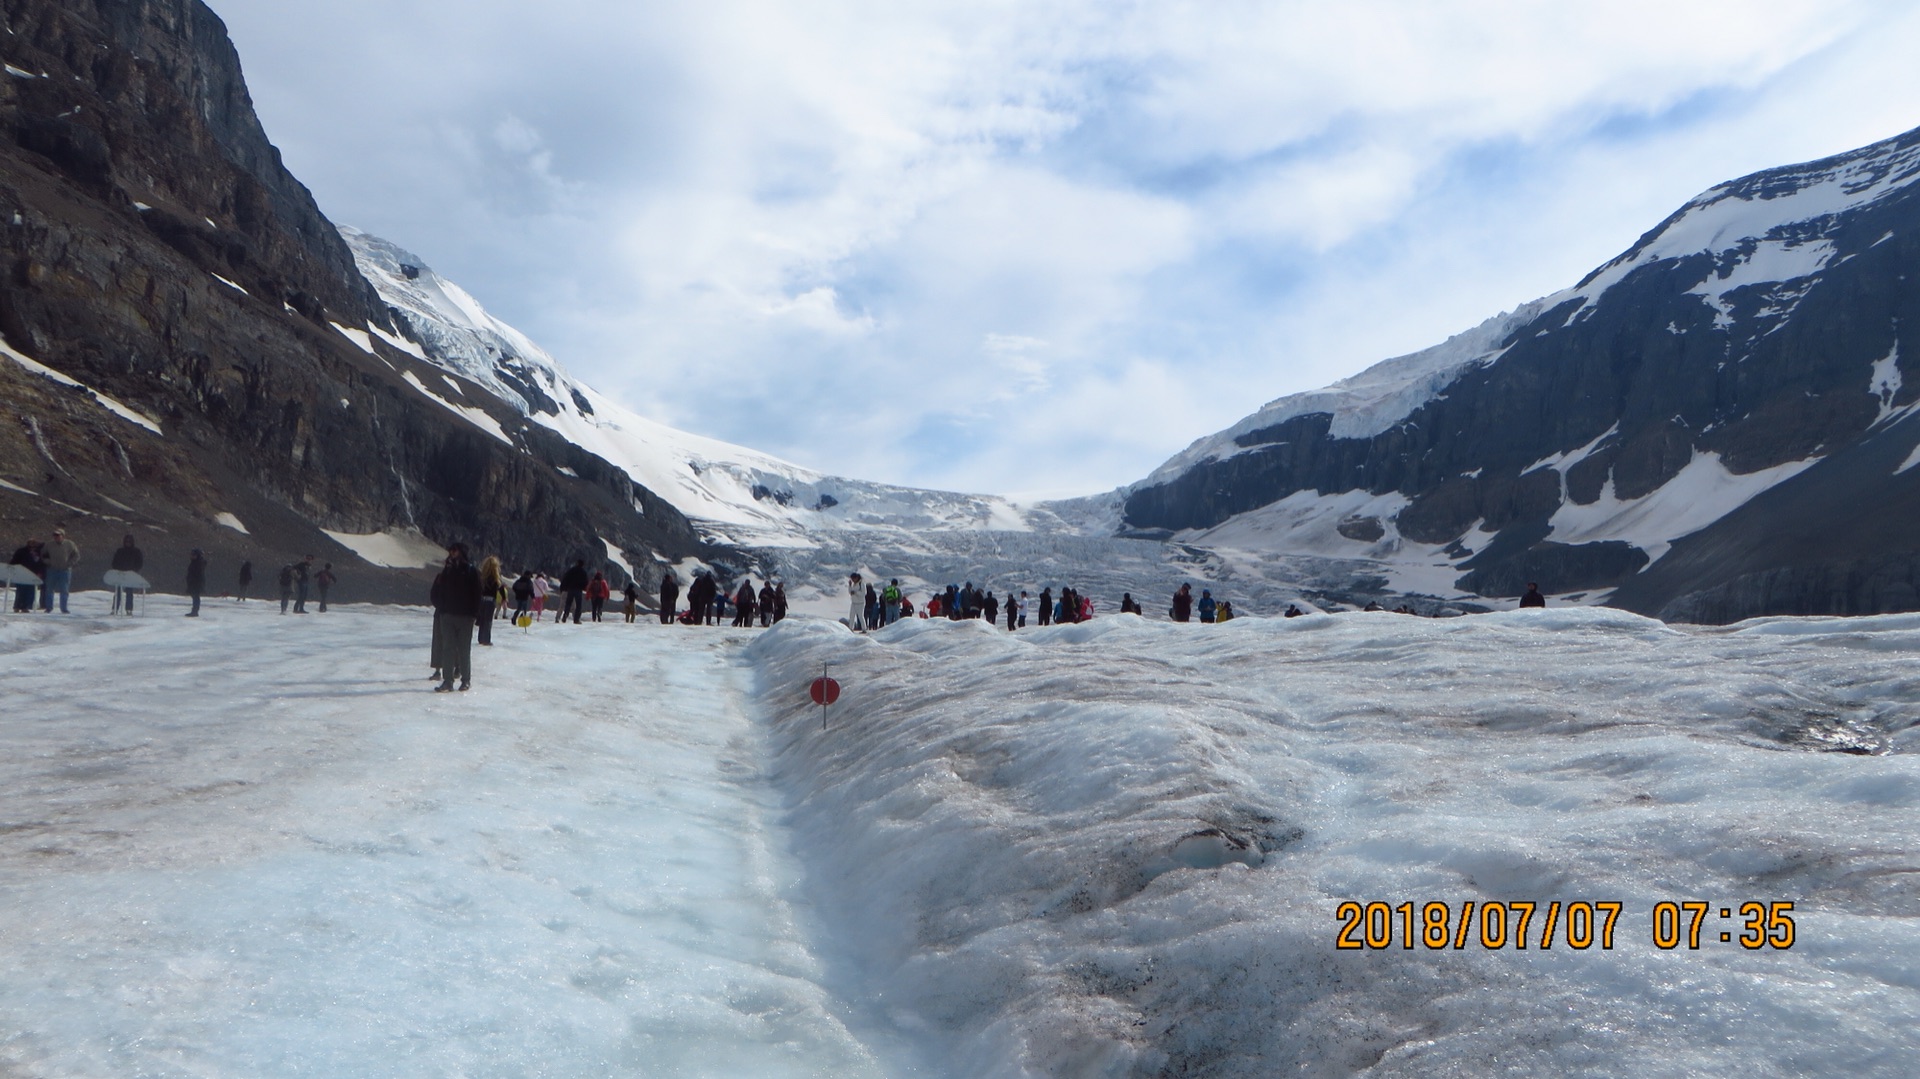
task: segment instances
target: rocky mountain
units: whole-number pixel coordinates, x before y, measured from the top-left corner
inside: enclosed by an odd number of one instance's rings
[[[63,522],[91,555],[78,583],[95,586],[107,550],[129,531],[147,548],[156,584],[175,588],[188,546],[208,549],[219,582],[246,558],[263,572],[306,551],[342,565],[343,592],[355,598],[419,597],[419,583],[393,570],[428,563],[440,543],[462,538],[517,562],[674,560],[711,551],[683,514],[620,468],[500,400],[485,386],[436,366],[357,266],[354,252],[280,160],[255,117],[236,54],[219,19],[199,0],[8,0],[0,20],[0,402],[0,527],[16,542]]]
[[[1547,591],[1676,619],[1721,622],[1768,613],[1866,613],[1920,608],[1920,421],[1920,379],[1905,374],[1901,328],[1920,326],[1920,196],[1920,130],[1829,159],[1757,173],[1704,192],[1573,287],[1495,318],[1430,350],[1386,362],[1323,391],[1286,397],[1192,446],[1124,494],[1127,528],[1214,549],[1283,550],[1376,561],[1396,591],[1511,598],[1535,580]]]

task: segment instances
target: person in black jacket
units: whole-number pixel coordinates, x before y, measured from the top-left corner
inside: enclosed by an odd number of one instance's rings
[[[535,593],[531,570],[524,570],[511,589],[513,603],[513,621],[517,625],[521,616],[529,614]]]
[[[690,626],[706,626],[714,601],[714,578],[710,578],[705,570],[693,575],[693,584],[687,587],[687,614],[691,614]]]
[[[199,617],[202,596],[205,590],[207,562],[201,550],[196,548],[192,550],[186,573],[186,587],[191,600],[191,608],[186,617]]]
[[[1519,607],[1524,608],[1544,608],[1546,604],[1544,595],[1540,592],[1537,582],[1529,582],[1527,591],[1520,600]]]
[[[670,624],[675,615],[680,589],[679,580],[672,569],[663,570],[659,588],[660,610],[660,620],[662,624]]]
[[[10,559],[10,563],[33,574],[35,578],[43,578],[45,573],[45,563],[41,554],[42,546],[39,540],[30,539],[20,548],[16,549]],[[19,614],[32,611],[39,581],[30,579],[25,581],[13,580],[15,591],[14,611]],[[116,610],[119,593],[116,589]]]
[[[138,573],[144,568],[144,555],[136,545],[132,534],[124,535],[122,546],[115,550],[109,567],[116,571]],[[124,600],[126,614],[133,615],[134,588],[115,588],[114,613],[118,613]]]
[[[560,582],[563,595],[563,606],[558,620],[564,622],[570,610],[574,624],[581,624],[584,607],[584,596],[589,584],[589,578],[584,559],[580,559],[563,574]]]
[[[482,596],[482,589],[478,571],[469,560],[464,544],[454,544],[431,588],[430,601],[436,614],[435,629],[442,680],[435,688],[436,692],[453,691],[457,675],[460,690],[470,689],[473,632]]]
[[[1192,610],[1193,600],[1189,583],[1183,583],[1173,596],[1170,616],[1173,621],[1184,623],[1190,621]]]
[[[253,576],[253,568],[250,560],[245,560],[241,565],[238,573],[237,602],[245,602],[247,598],[247,592],[252,582]]]
[[[736,611],[732,626],[739,628],[751,628],[755,617],[757,603],[755,590],[751,578],[743,580],[735,596],[735,605]]]
[[[300,561],[293,564],[293,583],[295,591],[295,600],[292,613],[299,614],[308,613],[305,606],[309,593],[310,583],[314,572],[313,567],[314,555],[308,554]]]

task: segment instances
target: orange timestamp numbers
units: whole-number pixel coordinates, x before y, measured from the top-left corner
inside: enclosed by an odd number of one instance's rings
[[[1558,942],[1573,950],[1613,949],[1624,902],[1599,900],[1491,901],[1358,902],[1339,902],[1334,916],[1341,924],[1334,943],[1338,950],[1353,950],[1424,947],[1428,949],[1552,949]],[[1703,940],[1737,944],[1748,950],[1791,948],[1796,931],[1791,900],[1718,905],[1705,901],[1655,903],[1650,916],[1650,941],[1657,949],[1701,949]]]

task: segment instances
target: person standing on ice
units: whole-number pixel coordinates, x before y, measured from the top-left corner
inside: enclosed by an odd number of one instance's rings
[[[604,603],[610,596],[610,586],[602,572],[596,571],[587,586],[586,594],[591,606],[591,622],[601,622]],[[579,621],[579,613],[576,609],[575,620],[577,625]]]
[[[202,596],[205,590],[207,562],[201,550],[195,547],[191,552],[190,558],[186,571],[186,588],[191,600],[191,609],[186,613],[186,617],[199,617]]]
[[[1203,588],[1202,593],[1197,605],[1199,617],[1199,621],[1203,624],[1213,624],[1217,609],[1217,603],[1211,595],[1210,590]]]
[[[784,588],[784,582],[776,582],[773,591],[773,621],[777,623],[784,620],[788,612],[788,601]]]
[[[660,621],[662,625],[670,624],[675,615],[680,589],[678,578],[671,568],[663,570],[659,588]]]
[[[1123,614],[1131,613],[1137,615],[1142,615],[1143,611],[1137,602],[1132,599],[1130,593],[1123,593],[1120,609]]]
[[[902,595],[902,591],[897,578],[892,578],[881,594],[882,603],[883,625],[891,625],[899,619],[899,608]]]
[[[700,626],[711,624],[712,609],[718,588],[710,573],[705,570],[697,573],[689,592],[693,625]]]
[[[990,591],[986,593],[982,609],[983,619],[990,625],[997,625],[1000,603],[994,593]]]
[[[491,646],[491,629],[494,621],[502,585],[500,561],[497,556],[488,556],[482,563],[479,570],[480,596],[476,610],[476,622],[478,645]]]
[[[849,574],[847,589],[850,599],[848,627],[857,632],[865,630],[865,588],[861,575],[856,571]]]
[[[636,581],[630,577],[626,582],[623,589],[623,611],[626,624],[631,624],[635,622],[638,611],[638,603],[641,593]]]
[[[1527,591],[1520,600],[1519,607],[1524,608],[1544,608],[1546,604],[1544,595],[1540,591],[1537,582],[1529,582]]]
[[[328,598],[331,587],[338,580],[329,561],[315,575],[314,580],[318,595],[318,612],[326,613],[328,609]]]
[[[734,598],[736,612],[731,625],[736,628],[752,628],[755,615],[756,595],[751,578],[746,578],[742,582]]]
[[[1193,601],[1189,583],[1183,583],[1173,596],[1170,616],[1173,621],[1184,623],[1190,621]]]
[[[244,560],[239,569],[236,596],[238,602],[245,602],[247,598],[247,593],[253,579],[253,568],[250,560]]]
[[[466,547],[457,543],[450,546],[442,570],[431,586],[430,601],[436,614],[435,633],[442,680],[435,688],[436,692],[454,691],[457,677],[459,690],[470,690],[472,674],[472,644],[474,625],[482,597],[480,575],[468,559]]]
[[[513,601],[513,620],[517,625],[521,616],[529,614],[533,601],[535,589],[532,571],[524,570],[511,589]]]
[[[1008,632],[1015,631],[1019,621],[1024,599],[1027,593],[1021,592],[1017,598],[1010,589],[1006,605],[1006,619]]]
[[[544,571],[536,571],[532,577],[533,598],[532,611],[532,616],[535,622],[543,620],[544,607],[551,590],[551,586]]]
[[[46,567],[41,597],[41,609],[50,614],[57,594],[61,613],[67,614],[72,575],[80,559],[80,550],[66,535],[64,529],[56,527],[52,533],[52,543],[45,548],[44,556]]]
[[[307,613],[305,605],[309,595],[310,583],[314,572],[313,567],[314,555],[308,554],[294,566],[294,576],[295,598],[293,613]]]
[[[561,622],[565,622],[570,612],[575,625],[581,624],[584,607],[584,598],[590,580],[584,559],[578,559],[562,576],[560,585],[563,596],[563,604],[559,616]]]
[[[139,573],[144,565],[144,557],[130,533],[124,536],[122,546],[115,551],[111,559],[110,566],[113,570],[125,572]],[[123,598],[127,614],[132,616],[135,588],[115,588],[114,614],[120,610]]]
[[[1040,593],[1037,603],[1038,626],[1045,627],[1049,625],[1052,617],[1053,610],[1053,596],[1050,585]]]
[[[41,558],[39,541],[30,538],[11,555],[10,564],[31,574],[35,578],[41,577],[44,571],[44,563]],[[28,613],[34,609],[36,591],[39,586],[35,580],[22,581],[14,579],[15,597],[13,609],[16,613]],[[116,589],[116,611],[118,593]]]
[[[278,582],[280,601],[280,613],[284,615],[288,613],[293,593],[294,567],[290,562],[282,567],[278,576]]]
[[[765,628],[772,624],[774,611],[774,591],[772,582],[768,581],[762,584],[758,594],[758,608],[760,627]]]

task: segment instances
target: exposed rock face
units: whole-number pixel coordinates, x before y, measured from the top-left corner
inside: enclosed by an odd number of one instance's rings
[[[1551,593],[1620,587],[1614,602],[1637,610],[1718,621],[1768,613],[1843,613],[1913,609],[1920,561],[1920,501],[1901,465],[1920,433],[1908,410],[1920,396],[1900,347],[1901,326],[1920,326],[1920,280],[1908,276],[1920,259],[1920,131],[1829,160],[1760,173],[1706,192],[1572,289],[1481,328],[1487,340],[1390,363],[1322,394],[1276,402],[1222,436],[1204,441],[1129,494],[1124,519],[1132,528],[1204,529],[1299,492],[1401,494],[1409,501],[1392,522],[1403,542],[1433,546],[1460,569],[1459,587],[1490,596],[1516,596],[1533,579]],[[1849,492],[1846,500],[1815,498],[1824,490]],[[1899,525],[1869,528],[1866,517]]]
[[[129,529],[165,563],[195,545],[210,550],[216,580],[245,557],[261,570],[308,551],[347,567],[348,596],[417,596],[418,585],[372,569],[320,532],[366,533],[409,526],[442,543],[462,538],[515,564],[555,565],[580,556],[601,563],[611,542],[637,560],[691,554],[699,545],[684,517],[616,469],[413,356],[338,232],[286,170],[259,126],[223,25],[199,0],[8,0],[0,49],[10,69],[0,80],[0,184],[0,335],[18,352],[158,422],[159,434],[0,356],[0,480],[0,526],[12,535],[40,534],[61,519],[101,556]],[[220,512],[234,514],[250,534],[211,523]]]

